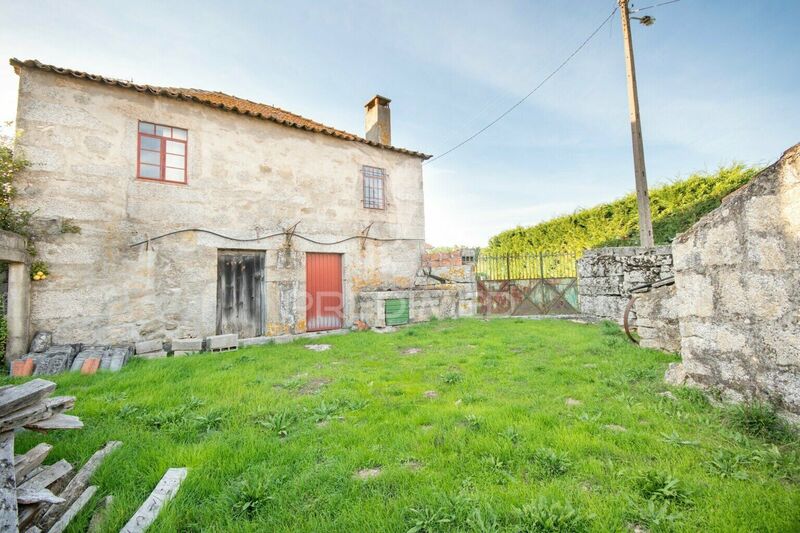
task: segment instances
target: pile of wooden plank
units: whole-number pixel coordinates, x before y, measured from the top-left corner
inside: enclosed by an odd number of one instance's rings
[[[50,397],[56,386],[53,382],[40,379],[35,379],[21,385],[0,387],[0,531],[16,531],[61,533],[88,502],[97,490],[97,486],[89,486],[89,480],[107,455],[122,444],[116,441],[109,442],[92,456],[86,464],[76,472],[71,464],[64,460],[43,467],[43,463],[52,448],[49,444],[41,443],[22,455],[14,455],[14,432],[23,428],[43,432],[59,429],[78,429],[84,427],[79,418],[63,413],[74,406],[75,397]]]

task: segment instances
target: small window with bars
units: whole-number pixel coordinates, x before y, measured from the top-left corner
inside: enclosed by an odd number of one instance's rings
[[[184,129],[140,121],[138,131],[138,154],[137,177],[141,179],[152,180],[174,183],[187,183],[187,153],[188,131]]]
[[[363,184],[363,193],[364,197],[363,202],[365,208],[374,209],[385,209],[385,180],[386,174],[385,169],[368,166],[362,166]]]

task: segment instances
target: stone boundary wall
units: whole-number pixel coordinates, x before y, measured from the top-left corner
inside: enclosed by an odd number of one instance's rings
[[[640,338],[640,347],[651,348],[679,354],[681,347],[681,342],[678,315],[678,304],[675,284],[652,289],[648,292],[637,294],[635,303],[633,307],[633,313],[638,334]]]
[[[675,280],[679,302],[678,308],[682,343],[681,351],[682,361],[668,372],[668,380],[677,384],[689,384],[721,390],[725,398],[735,401],[756,399],[769,401],[794,414],[800,414],[800,143],[784,153],[780,160],[757,175],[748,184],[726,197],[720,207],[706,215],[688,231],[678,236],[673,243]]]
[[[427,253],[423,254],[422,260],[424,267],[437,267],[462,266],[462,254],[461,250],[452,251],[452,252],[442,253]]]
[[[447,284],[426,276],[421,272],[417,275],[414,288],[405,290],[389,290],[363,291],[357,296],[356,313],[360,320],[371,327],[385,327],[385,300],[405,298],[409,298],[409,323],[428,321],[432,318],[454,318],[475,316],[477,307],[477,286],[472,265],[430,267],[430,273],[440,278],[448,280]]]
[[[634,287],[653,282],[672,276],[672,255],[670,246],[659,246],[654,248],[636,247],[612,247],[588,250],[578,262],[578,288],[581,313],[622,323],[624,311],[629,299],[629,290]]]

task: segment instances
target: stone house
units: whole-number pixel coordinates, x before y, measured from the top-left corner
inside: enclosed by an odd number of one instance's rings
[[[281,335],[348,327],[358,317],[357,296],[361,291],[410,287],[418,270],[425,238],[422,163],[429,155],[391,146],[389,99],[377,95],[366,104],[366,137],[338,130],[281,109],[216,92],[141,85],[29,61],[10,60],[19,78],[19,99],[16,124],[21,133],[21,149],[31,164],[18,181],[18,208],[34,212],[39,257],[51,271],[46,280],[33,282],[31,293],[31,331],[52,330],[55,342],[112,343],[238,333],[240,338]]]

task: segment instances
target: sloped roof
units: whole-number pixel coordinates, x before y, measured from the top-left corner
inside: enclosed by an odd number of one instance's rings
[[[17,71],[23,67],[32,68],[61,75],[92,81],[103,84],[137,91],[143,93],[187,101],[191,101],[226,111],[271,121],[281,125],[323,134],[349,141],[358,142],[428,160],[431,156],[423,153],[374,142],[348,132],[330,127],[315,121],[270,105],[255,102],[220,92],[197,89],[164,87],[135,83],[41,63],[36,60],[20,60],[12,57],[9,62]]]

